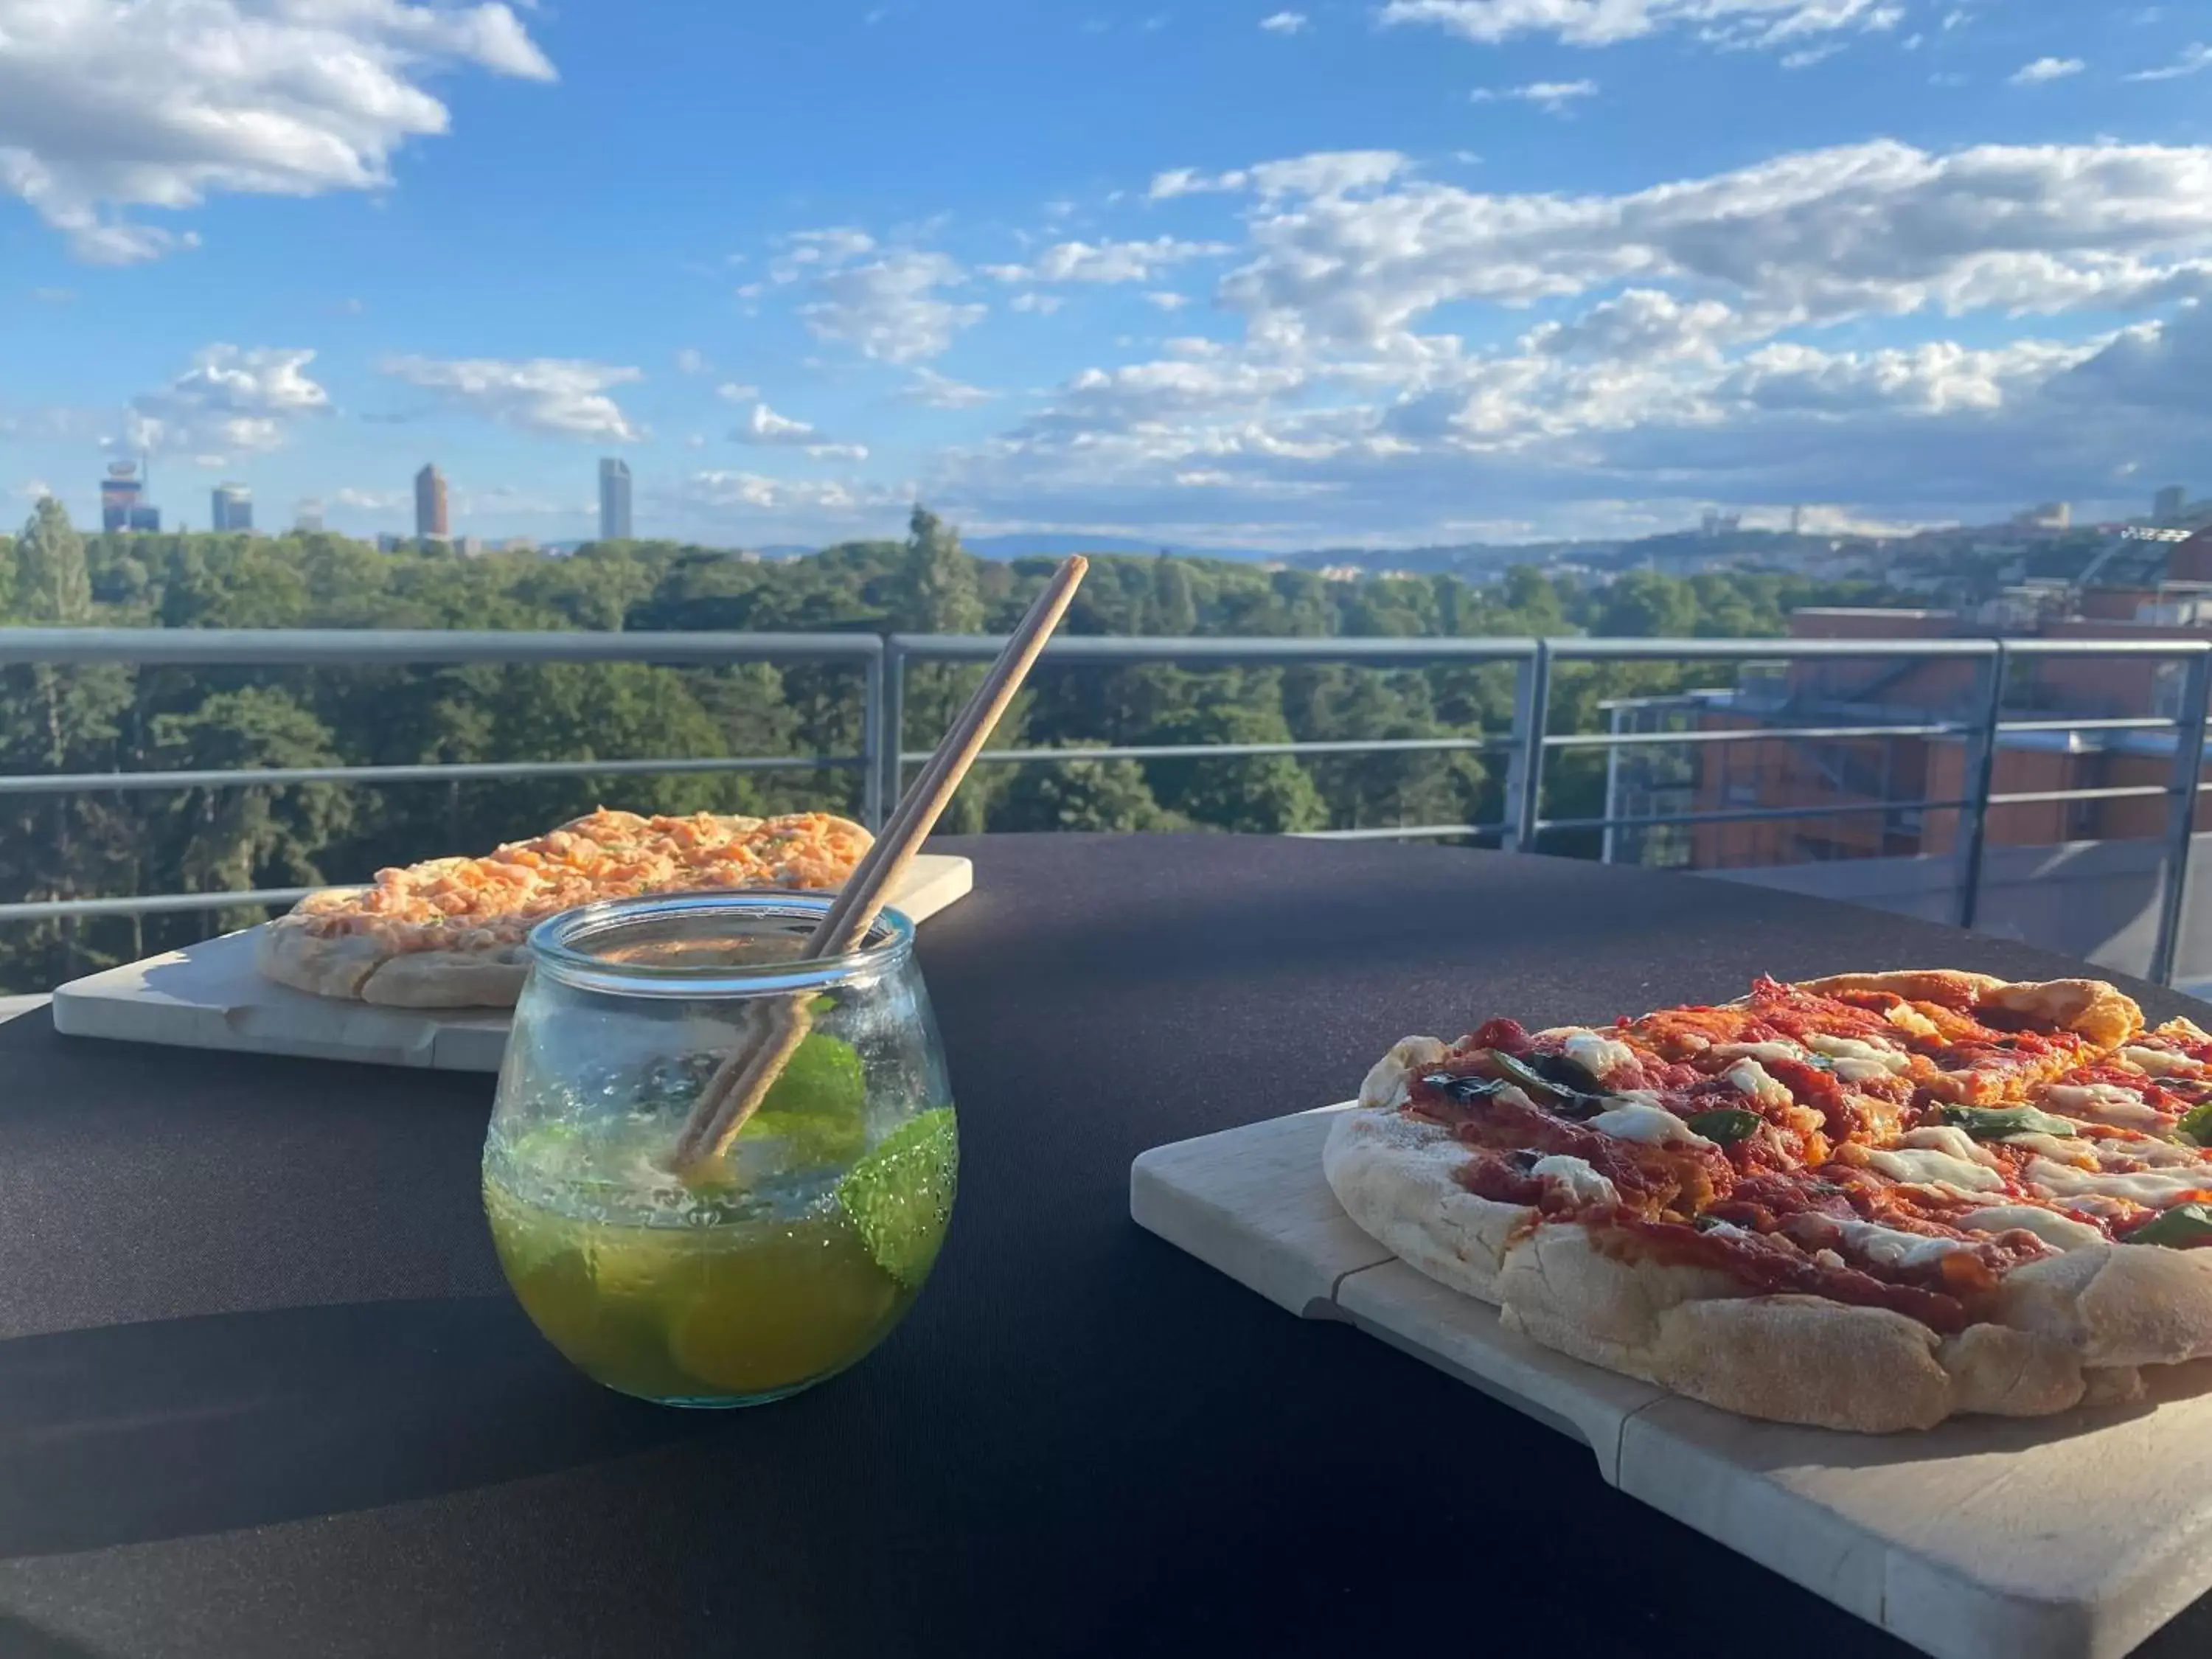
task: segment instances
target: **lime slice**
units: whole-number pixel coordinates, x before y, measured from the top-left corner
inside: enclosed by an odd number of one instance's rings
[[[874,1261],[901,1285],[917,1289],[933,1265],[948,1222],[957,1183],[957,1139],[953,1109],[941,1107],[921,1113],[901,1127],[854,1167],[840,1183],[836,1193]]]
[[[842,1165],[858,1157],[866,1145],[866,1080],[861,1059],[852,1043],[817,1032],[804,1038],[738,1138],[741,1142],[773,1138],[782,1140],[792,1164],[800,1166]]]

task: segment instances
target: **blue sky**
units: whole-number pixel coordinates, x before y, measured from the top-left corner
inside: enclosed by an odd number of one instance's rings
[[[1302,6],[896,0],[879,5],[405,5],[396,0],[0,0],[0,491],[11,517],[45,488],[88,515],[106,455],[145,447],[169,515],[204,526],[213,482],[247,481],[265,526],[317,497],[337,528],[404,530],[408,475],[434,458],[453,480],[458,530],[553,539],[589,534],[596,459],[630,460],[640,532],[756,545],[892,532],[917,494],[977,532],[1053,528],[1249,548],[1644,532],[1720,505],[1760,521],[1893,524],[1989,516],[2046,496],[2117,513],[2172,482],[2212,495],[2212,18],[2202,5],[2112,8],[2021,0],[1388,0]]]

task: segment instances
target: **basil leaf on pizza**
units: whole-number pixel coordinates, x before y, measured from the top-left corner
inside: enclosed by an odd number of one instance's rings
[[[1693,1114],[1686,1120],[1692,1132],[1720,1146],[1733,1145],[1749,1139],[1763,1126],[1765,1121],[1756,1113],[1743,1109],[1721,1109]]]
[[[2172,1208],[2129,1235],[2128,1243],[2187,1249],[2212,1243],[2212,1206],[2194,1202]]]
[[[2075,1121],[2026,1106],[2002,1109],[1965,1107],[1947,1107],[1942,1113],[1943,1122],[1960,1127],[1976,1140],[1999,1140],[2021,1134],[2041,1134],[2064,1138],[2077,1137],[2081,1131]]]

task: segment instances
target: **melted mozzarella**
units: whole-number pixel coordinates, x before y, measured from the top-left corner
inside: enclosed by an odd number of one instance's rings
[[[1636,1065],[1635,1053],[1625,1043],[1583,1029],[1565,1036],[1562,1049],[1566,1057],[1588,1070],[1593,1076],[1601,1080],[1611,1072]]]
[[[1627,1101],[1589,1120],[1589,1127],[1614,1138],[1652,1145],[1681,1144],[1710,1148],[1715,1144],[1691,1130],[1682,1121],[1657,1105]]]
[[[2080,1198],[2121,1198],[2153,1208],[2166,1208],[2186,1200],[2193,1194],[2212,1188],[2212,1170],[2201,1165],[2184,1170],[2148,1170],[2134,1172],[2088,1172],[2039,1157],[2030,1165],[2027,1176],[2033,1184],[2055,1197],[2069,1200]]]
[[[1807,1045],[1819,1054],[1836,1060],[1851,1063],[1852,1072],[1847,1073],[1841,1064],[1836,1067],[1838,1075],[1848,1081],[1863,1081],[1883,1073],[1902,1073],[1909,1069],[1909,1056],[1893,1047],[1868,1041],[1815,1033],[1807,1037]]]
[[[1885,1012],[1884,1017],[1888,1023],[1911,1035],[1924,1037],[1940,1036],[1940,1030],[1933,1021],[1907,1003],[1900,1003]]]
[[[1863,1220],[1836,1221],[1843,1243],[1870,1261],[1888,1267],[1912,1267],[1928,1265],[1944,1256],[1972,1248],[1966,1242],[1948,1238],[1932,1237],[1888,1228]]]
[[[1718,1057],[1726,1060],[1750,1060],[1755,1061],[1786,1060],[1802,1061],[1806,1057],[1805,1051],[1794,1043],[1784,1041],[1771,1041],[1764,1042],[1731,1044],[1717,1047],[1711,1051]]]
[[[1936,1151],[1986,1168],[2001,1170],[2002,1166],[1993,1152],[1974,1141],[1965,1130],[1954,1126],[1941,1126],[1915,1129],[1903,1138],[1903,1146],[1907,1148]]]
[[[2118,1127],[2156,1130],[2164,1127],[2166,1117],[2145,1102],[2137,1092],[2118,1085],[2094,1082],[2087,1085],[2051,1085],[2045,1091],[2041,1103],[2048,1109],[2072,1117]]]
[[[1947,1184],[1976,1192],[2003,1188],[2003,1176],[1978,1162],[1930,1147],[1910,1146],[1886,1151],[1869,1151],[1863,1157],[1865,1165],[1897,1182],[1921,1185]]]
[[[1582,1158],[1554,1154],[1538,1160],[1529,1171],[1577,1205],[1615,1204],[1620,1199],[1613,1183]]]
[[[1730,1238],[1744,1238],[1753,1237],[1752,1233],[1741,1226],[1721,1220],[1712,1220],[1706,1224],[1703,1231],[1710,1235]]]
[[[2063,1251],[2104,1242],[2104,1236],[2097,1228],[2075,1219],[2033,1206],[2021,1205],[2001,1205],[1978,1209],[1959,1218],[1960,1226],[1990,1231],[2024,1230]]]
[[[2153,1076],[2197,1075],[2208,1070],[2205,1063],[2185,1055],[2159,1049],[2129,1045],[2119,1051],[2121,1058]]]
[[[2055,1163],[2087,1167],[2094,1160],[2095,1153],[2090,1143],[2083,1139],[2068,1139],[2039,1133],[2022,1133],[2004,1137],[2005,1145],[2030,1152]]]
[[[1725,1079],[1742,1093],[1764,1103],[1779,1106],[1790,1106],[1796,1103],[1787,1087],[1768,1073],[1756,1059],[1746,1058],[1739,1060],[1723,1074]]]

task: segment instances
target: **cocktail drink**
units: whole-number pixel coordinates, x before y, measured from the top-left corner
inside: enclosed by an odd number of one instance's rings
[[[484,1206],[503,1267],[522,1305],[544,1334],[580,1369],[611,1389],[673,1405],[720,1407],[771,1401],[821,1381],[868,1353],[900,1321],[927,1279],[948,1223],[957,1176],[957,1131],[935,1030],[904,919],[887,911],[859,951],[822,963],[793,960],[829,901],[811,896],[738,894],[625,901],[556,917],[532,934],[532,972],[518,1011],[483,1156]],[[669,1167],[679,1131],[715,1067],[776,1003],[807,1010],[807,1035],[723,1157],[679,1174]]]

